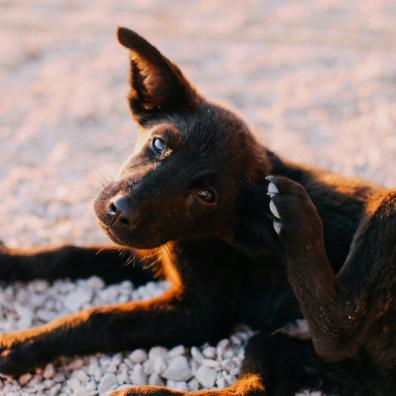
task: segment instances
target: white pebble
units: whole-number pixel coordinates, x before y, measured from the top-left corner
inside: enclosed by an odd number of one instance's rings
[[[124,383],[128,382],[129,379],[127,370],[125,370],[121,371],[117,376],[117,379],[118,383]]]
[[[171,357],[182,355],[184,355],[186,352],[186,348],[182,345],[172,348],[168,353],[168,356]]]
[[[32,293],[29,299],[29,302],[35,307],[41,307],[45,303],[46,297],[44,294],[40,294]]]
[[[156,386],[163,386],[164,384],[163,380],[161,378],[157,373],[154,373],[150,375],[148,382],[149,385]]]
[[[86,389],[82,387],[77,388],[73,389],[73,396],[90,396],[90,392]]]
[[[17,313],[19,317],[18,324],[18,329],[25,329],[30,327],[31,326],[33,317],[31,309],[30,309],[19,304],[17,304],[15,308]]]
[[[216,386],[221,389],[225,388],[226,386],[226,382],[224,378],[218,378],[216,381]]]
[[[86,386],[86,389],[90,391],[95,391],[97,386],[96,387],[96,383],[92,381],[89,381]]]
[[[57,315],[53,312],[47,310],[41,309],[40,309],[36,311],[36,315],[38,319],[44,322],[49,322],[53,320],[56,316]]]
[[[199,366],[200,366],[198,362],[193,359],[190,362],[190,366],[192,374],[195,375],[196,372]]]
[[[167,349],[163,347],[158,346],[156,347],[152,347],[149,352],[149,358],[152,359],[156,358],[167,359],[168,353]]]
[[[232,358],[234,354],[233,350],[231,349],[229,349],[225,351],[223,355],[223,357],[227,359],[228,358]]]
[[[237,365],[232,359],[227,359],[223,360],[221,364],[222,364],[223,368],[229,371],[234,368],[238,366]]]
[[[204,366],[200,366],[202,367],[199,367],[196,373],[196,378],[199,383],[205,388],[211,388],[214,386],[216,379],[217,376],[216,371],[212,368]]]
[[[156,358],[152,360],[153,364],[153,371],[158,374],[162,374],[167,367],[167,365],[165,361],[163,359],[159,358]]]
[[[103,280],[100,278],[96,276],[93,276],[86,280],[86,284],[93,289],[99,290],[104,288],[105,285]]]
[[[192,379],[188,382],[189,390],[192,391],[198,390],[199,386],[199,385],[198,381],[194,378]]]
[[[199,363],[201,363],[204,358],[202,354],[198,348],[196,347],[192,347],[191,350],[191,354],[195,361]]]
[[[235,367],[237,368],[234,368],[230,370],[230,374],[234,376],[238,376],[240,372],[240,368],[239,367]]]
[[[140,363],[144,362],[147,358],[147,354],[144,350],[140,349],[138,349],[134,351],[129,355],[129,359],[133,362],[136,363]]]
[[[117,384],[117,379],[115,375],[111,373],[106,373],[103,377],[99,384],[98,389],[99,393],[104,393],[108,391],[114,386]]]
[[[192,375],[187,359],[183,356],[176,356],[170,360],[167,369],[161,374],[164,378],[176,381],[185,381],[190,379]]]
[[[99,382],[102,378],[103,374],[102,375],[102,370],[98,367],[96,368],[95,368],[93,372],[93,376],[95,380],[95,381]]]
[[[238,346],[241,345],[241,341],[236,335],[232,335],[230,339],[231,339],[231,341],[233,344]]]
[[[218,348],[225,349],[229,346],[230,342],[228,339],[224,339],[220,341],[219,342],[217,345]]]
[[[80,383],[84,384],[88,382],[89,378],[86,373],[86,372],[82,370],[79,370],[75,372],[75,376],[79,381]]]
[[[77,389],[81,387],[81,385],[79,381],[77,381],[79,380],[75,378],[71,378],[66,381],[68,382],[66,382],[69,387],[74,391],[74,389]]]
[[[54,368],[52,364],[47,364],[43,372],[43,377],[46,379],[50,379],[54,377],[55,373],[55,372]]]
[[[69,364],[69,368],[72,370],[77,370],[83,367],[84,363],[84,361],[80,358],[78,358],[74,360]]]
[[[51,388],[48,394],[50,396],[55,396],[59,395],[61,388],[61,384],[54,384],[56,385],[51,385]]]
[[[216,357],[217,353],[216,352],[216,348],[209,346],[210,347],[206,347],[203,351],[203,355],[207,358],[211,359]]]
[[[187,383],[183,381],[176,381],[173,388],[177,390],[183,391],[187,391],[188,389]]]
[[[146,360],[143,364],[144,372],[148,375],[150,375],[154,373],[154,360],[148,359],[150,360]]]
[[[64,374],[61,373],[57,373],[53,379],[54,382],[59,383],[64,381],[65,379],[65,378]]]
[[[202,365],[213,368],[218,369],[220,367],[220,363],[218,361],[211,359],[203,359],[202,361]]]
[[[85,304],[90,302],[92,295],[92,294],[89,290],[81,288],[79,288],[73,292],[68,295],[67,296],[64,301],[64,305],[69,311],[74,312],[78,310],[84,306]]]
[[[23,386],[25,385],[31,380],[32,376],[30,373],[28,373],[21,375],[19,378],[19,383]]]
[[[236,381],[236,377],[232,375],[226,375],[224,378],[226,382],[226,386],[230,386],[231,385]]]
[[[147,377],[141,364],[136,364],[134,368],[132,373],[131,378],[135,386],[136,385],[143,385],[147,384]]]

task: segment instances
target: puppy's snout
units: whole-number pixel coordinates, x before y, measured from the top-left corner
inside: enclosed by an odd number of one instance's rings
[[[127,196],[121,195],[117,195],[109,201],[108,205],[107,210],[108,215],[112,217],[111,225],[117,225],[127,227],[134,227],[138,223],[139,217],[139,211],[133,208]]]

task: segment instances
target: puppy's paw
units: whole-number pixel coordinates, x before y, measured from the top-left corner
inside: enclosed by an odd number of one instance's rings
[[[316,208],[304,187],[288,178],[280,176],[267,176],[268,188],[267,193],[270,199],[269,204],[269,210],[271,214],[273,222],[273,227],[276,233],[286,245],[286,247],[292,248],[305,247],[317,242],[322,236],[322,223]]]
[[[42,366],[50,360],[52,359],[52,355],[47,353],[46,347],[40,340],[33,337],[28,337],[27,334],[28,330],[24,330],[20,332],[1,334],[0,337],[0,373],[3,374],[13,376],[18,376],[32,370],[37,367]]]

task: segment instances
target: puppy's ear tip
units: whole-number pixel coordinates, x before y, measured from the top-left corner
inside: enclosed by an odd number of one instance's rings
[[[140,36],[135,32],[125,27],[117,27],[116,35],[119,42],[119,43],[128,48],[132,47],[135,40],[140,38]]]

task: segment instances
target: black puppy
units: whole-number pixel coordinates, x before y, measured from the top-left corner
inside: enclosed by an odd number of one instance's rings
[[[140,131],[137,147],[118,178],[100,193],[94,206],[102,229],[123,248],[83,247],[68,246],[27,252],[0,248],[0,278],[4,280],[79,278],[97,274],[109,283],[130,277],[136,285],[155,278],[167,278],[173,285],[166,294],[151,301],[91,308],[36,328],[0,336],[0,372],[16,375],[48,362],[59,356],[119,351],[155,345],[195,345],[225,337],[236,323],[243,321],[259,331],[248,343],[241,377],[235,385],[223,390],[197,392],[201,394],[254,395],[258,394],[289,395],[304,387],[351,395],[392,394],[396,349],[393,343],[392,305],[395,228],[393,194],[377,186],[284,161],[257,142],[243,121],[229,110],[205,100],[188,82],[179,69],[143,38],[122,27],[118,32],[119,41],[130,50],[130,87],[129,104]],[[114,394],[165,394],[181,392],[155,387],[134,387]],[[293,323],[303,315],[308,321],[313,342],[296,339],[306,337]],[[158,264],[148,267],[137,249],[155,249],[158,253]],[[138,258],[134,266],[123,266],[120,249]]]

